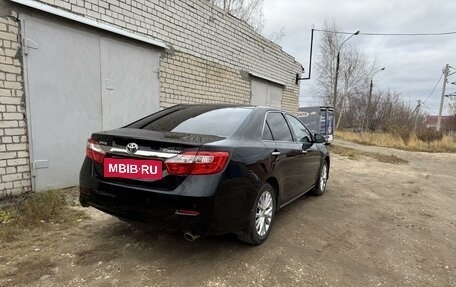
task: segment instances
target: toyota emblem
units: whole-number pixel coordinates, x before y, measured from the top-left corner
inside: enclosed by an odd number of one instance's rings
[[[126,149],[128,153],[132,154],[136,153],[139,147],[138,146],[136,143],[129,143],[128,145],[127,143]]]

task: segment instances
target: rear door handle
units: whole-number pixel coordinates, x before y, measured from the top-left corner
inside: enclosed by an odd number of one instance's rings
[[[271,155],[275,156],[279,156],[281,153],[279,151],[275,151],[271,153],[273,154]]]

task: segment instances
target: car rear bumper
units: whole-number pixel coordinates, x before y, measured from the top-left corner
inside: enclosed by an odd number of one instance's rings
[[[129,183],[112,182],[95,176],[92,169],[92,162],[86,158],[80,173],[80,202],[83,207],[91,206],[109,214],[125,219],[160,225],[170,228],[202,235],[213,235],[240,231],[247,227],[249,216],[256,194],[256,187],[243,177],[233,178],[225,181],[221,175],[217,178],[188,177],[176,190],[166,191],[136,186]],[[198,212],[198,214],[188,215],[183,215],[181,210]]]
[[[185,231],[190,231],[200,234],[210,234],[213,229],[211,225],[211,217],[213,202],[212,198],[189,197],[168,195],[125,187],[121,187],[104,183],[100,183],[97,189],[93,188],[81,187],[80,194],[80,202],[82,206],[92,206],[102,211],[118,217],[130,220],[158,224],[170,228]],[[189,210],[198,212],[200,214],[190,215],[183,215],[179,214],[178,210]]]

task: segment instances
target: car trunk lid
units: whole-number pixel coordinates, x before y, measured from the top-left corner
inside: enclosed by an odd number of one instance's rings
[[[104,158],[127,159],[142,159],[157,160],[163,162],[168,159],[177,156],[183,152],[198,152],[202,145],[225,139],[217,136],[185,133],[165,132],[159,132],[141,129],[122,128],[93,134],[91,140],[97,143],[99,147],[105,154]],[[164,164],[162,164],[163,178],[154,180],[150,179],[137,179],[104,177],[104,164],[94,161],[94,176],[106,181],[148,188],[158,189],[164,191],[169,191],[174,190],[187,176],[182,176],[170,175],[167,171]],[[130,144],[136,144],[136,150],[131,150],[126,146]]]

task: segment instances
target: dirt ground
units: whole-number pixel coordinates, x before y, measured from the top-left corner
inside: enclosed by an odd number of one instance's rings
[[[158,230],[140,230],[91,208],[85,210],[89,216],[69,227],[57,226],[46,232],[31,231],[27,239],[6,244],[0,250],[0,286],[240,286],[456,286],[456,154],[434,154],[402,151],[386,148],[360,146],[340,141],[339,145],[400,157],[409,162],[401,164],[384,163],[368,157],[352,160],[333,153],[328,193],[321,197],[304,196],[279,212],[269,239],[262,246],[252,247],[240,243],[232,236],[201,238],[194,242],[184,241],[182,234]]]

